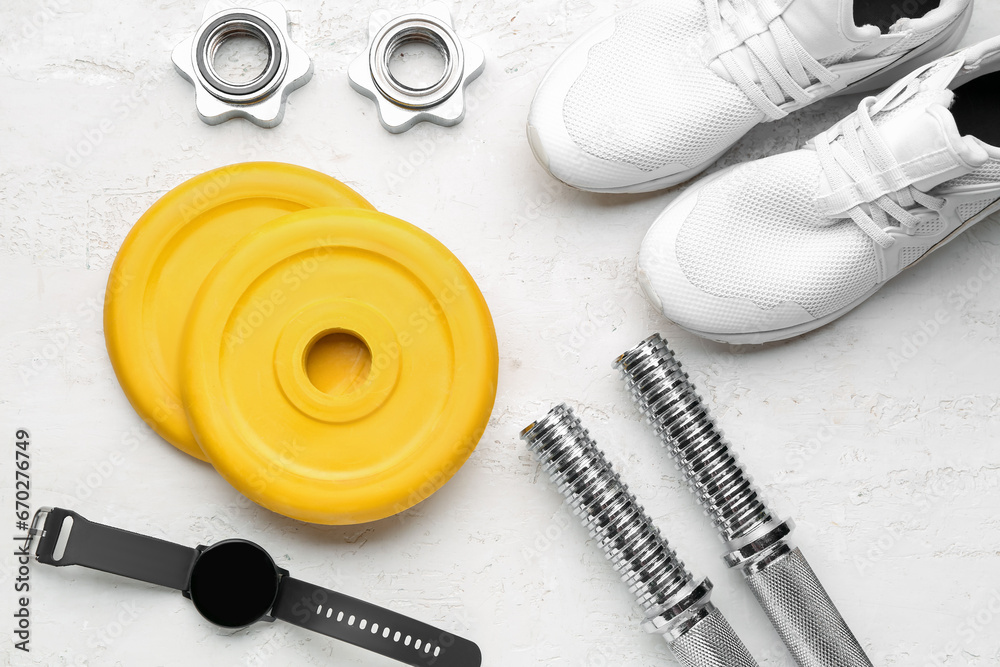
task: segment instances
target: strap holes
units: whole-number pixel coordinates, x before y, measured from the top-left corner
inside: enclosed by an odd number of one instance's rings
[[[391,630],[387,627],[385,627],[383,633],[383,638],[388,638],[391,632]]]
[[[424,646],[424,652],[427,654],[429,654],[431,649],[431,645],[430,643],[426,643]]]
[[[440,656],[441,651],[441,647],[436,647],[434,652],[434,656],[436,657]]]
[[[322,611],[322,605],[318,605],[316,611],[316,613],[317,615],[321,613]]]
[[[348,620],[348,624],[349,626],[353,626],[355,621],[355,616],[353,615],[351,615]]]
[[[333,610],[332,608],[328,608],[326,614],[326,618],[331,618],[332,614],[333,614]]]
[[[63,521],[60,527],[60,531],[55,545],[52,558],[57,562],[63,560],[71,531],[72,531],[74,520],[72,516],[66,516]]]
[[[366,628],[367,624],[368,623],[366,619],[362,619],[359,624],[359,629],[363,630]]]
[[[414,648],[418,650],[419,650],[422,644],[422,640],[418,639],[417,639],[414,645]]]
[[[373,634],[377,634],[378,632],[379,627],[377,623],[373,623],[371,627],[371,633]]]
[[[393,637],[393,641],[397,643],[399,642],[402,636],[400,632],[398,630]]]
[[[407,635],[404,642],[404,645],[409,646],[412,640],[412,637],[408,635]]]
[[[344,618],[344,612],[340,611],[342,612],[339,612],[336,620],[338,621],[336,622],[342,622]]]

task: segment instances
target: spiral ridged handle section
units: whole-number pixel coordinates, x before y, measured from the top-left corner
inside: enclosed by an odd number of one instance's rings
[[[800,551],[790,544],[791,521],[781,521],[769,510],[752,480],[709,413],[674,354],[660,336],[654,335],[618,358],[614,365],[620,370],[633,400],[655,429],[694,494],[730,548],[725,560],[740,570],[799,667],[868,667],[872,664]]]
[[[559,490],[567,499],[573,511],[601,547],[646,614],[649,631],[662,633],[681,664],[691,667],[756,667],[756,663],[724,617],[710,602],[711,583],[706,580],[698,582],[686,568],[569,407],[560,404],[543,419],[524,429],[521,436]]]
[[[659,336],[653,336],[620,357],[615,364],[623,376],[633,399],[650,422],[688,483],[692,492],[712,519],[715,526],[727,541],[745,536],[774,518],[763,502],[760,493],[719,429],[674,355]]]

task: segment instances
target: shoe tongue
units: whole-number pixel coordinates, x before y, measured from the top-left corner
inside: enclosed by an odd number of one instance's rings
[[[925,87],[903,103],[876,114],[873,119],[883,140],[898,162],[914,180],[914,186],[923,191],[927,191],[938,185],[976,170],[989,160],[989,155],[978,140],[970,136],[962,136],[950,110],[955,94],[949,89],[929,89]]]
[[[785,0],[787,7],[782,15],[787,26],[813,58],[821,62],[828,59],[839,60],[844,54],[855,50],[878,38],[882,33],[876,26],[868,26],[858,27],[855,23],[853,11],[854,0]]]

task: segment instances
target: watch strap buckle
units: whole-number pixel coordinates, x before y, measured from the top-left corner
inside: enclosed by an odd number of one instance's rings
[[[37,536],[37,545],[35,549],[35,559],[44,564],[59,566],[72,564],[53,557],[64,522],[67,517],[72,517],[74,522],[85,520],[74,512],[60,508],[42,507],[36,511],[28,532],[29,552]]]

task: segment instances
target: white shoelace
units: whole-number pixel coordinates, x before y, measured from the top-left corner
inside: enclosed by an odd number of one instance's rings
[[[882,138],[872,118],[872,110],[879,98],[869,97],[862,101],[857,112],[815,139],[815,145],[821,166],[834,191],[844,187],[861,186],[878,177],[884,181],[886,175],[898,181],[903,179],[898,162]],[[947,201],[927,194],[912,186],[905,186],[889,195],[883,194],[863,204],[852,207],[846,212],[862,230],[884,249],[892,246],[895,241],[886,229],[892,226],[890,217],[912,235],[922,220],[906,209],[918,205],[939,214]]]
[[[704,0],[707,13],[711,41],[707,48],[713,55],[718,57],[734,81],[767,116],[774,120],[783,118],[788,112],[779,107],[791,99],[807,105],[817,97],[807,89],[818,83],[832,85],[839,77],[812,57],[793,34],[781,17],[781,11],[772,0]],[[732,52],[741,45],[746,47],[751,63],[760,82],[755,81]],[[771,34],[780,52],[776,55],[763,38],[762,34]]]

